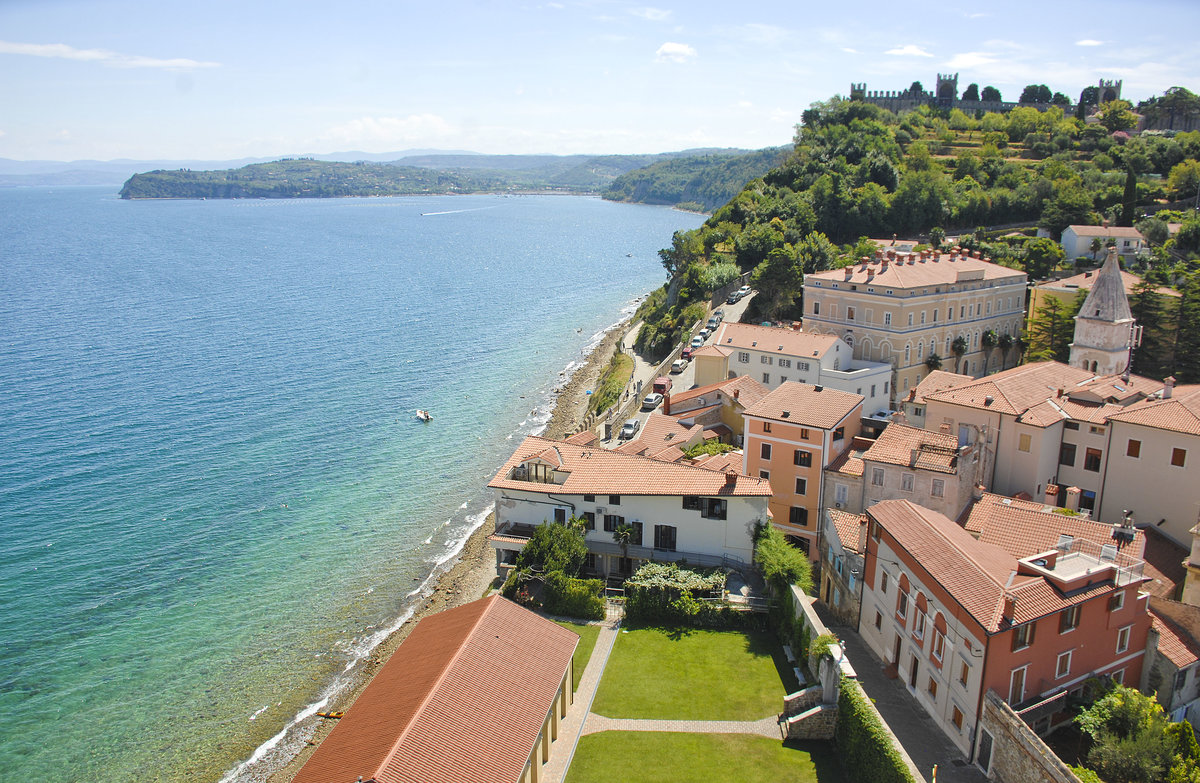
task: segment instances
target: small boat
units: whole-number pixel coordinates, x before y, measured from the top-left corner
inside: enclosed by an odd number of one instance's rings
[[[318,717],[330,719],[339,719],[344,716],[344,711],[338,711],[334,712],[318,712],[316,713]]]
[[[416,409],[416,417],[420,420],[424,422],[428,422],[432,421],[432,415],[428,411],[420,409]]]

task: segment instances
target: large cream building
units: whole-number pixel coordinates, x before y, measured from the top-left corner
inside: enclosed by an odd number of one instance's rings
[[[943,368],[978,377],[1002,368],[1005,359],[999,349],[984,350],[983,335],[989,330],[1016,338],[1024,317],[1026,273],[964,254],[927,252],[905,255],[883,254],[849,267],[806,275],[804,283],[804,331],[836,335],[852,347],[855,360],[891,363],[894,369],[891,398],[898,401],[930,373],[926,361],[931,354],[939,355]],[[967,350],[957,362],[951,347],[957,337],[965,338]],[[1006,359],[1016,361],[1014,351]]]

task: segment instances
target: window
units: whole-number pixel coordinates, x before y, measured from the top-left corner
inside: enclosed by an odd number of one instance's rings
[[[795,483],[795,494],[800,495],[805,495],[807,491],[807,481],[803,478],[796,478]]]
[[[925,311],[921,311],[920,316],[920,323],[925,325],[926,321],[926,313]]]
[[[610,514],[605,514],[604,519],[603,530],[606,532],[614,532],[617,528],[619,526],[624,524],[624,519],[622,516]]]
[[[1121,610],[1124,607],[1125,591],[1118,591],[1111,596],[1109,600],[1108,607],[1109,612],[1113,612]]]
[[[933,323],[937,323],[938,319],[938,309],[937,311],[936,309],[932,311],[932,319],[931,319]]]
[[[1013,628],[1012,651],[1015,651],[1027,648],[1032,644],[1034,637],[1034,623],[1027,623]]]
[[[1100,468],[1102,452],[1098,449],[1088,447],[1085,452],[1084,470],[1095,472],[1099,472]]]
[[[708,519],[725,520],[727,517],[727,504],[724,499],[714,498],[704,498],[702,501],[701,516]]]
[[[674,526],[666,525],[655,525],[654,530],[654,550],[672,551],[676,551],[676,537],[677,531]]]
[[[745,364],[750,362],[750,356],[748,352],[738,352],[738,362]]]
[[[907,324],[908,326],[912,326],[914,321],[914,316],[911,312],[910,314],[909,312],[907,320]]]
[[[932,479],[931,496],[934,497],[940,498],[944,497],[944,490],[945,482],[941,479]]]
[[[876,611],[875,616],[875,621],[874,625],[877,630],[881,628],[882,617],[880,612]]]
[[[778,362],[778,366],[782,368],[790,368],[792,363],[790,359],[779,358]]]
[[[762,422],[762,433],[771,433],[771,422]]]
[[[1170,465],[1178,467],[1184,467],[1186,459],[1186,450],[1179,448],[1173,448]]]
[[[1059,630],[1060,634],[1071,631],[1078,627],[1081,607],[1078,605],[1067,608],[1060,613],[1060,626]]]
[[[892,312],[884,312],[884,326],[890,326],[892,321]]]
[[[1021,667],[1016,669],[1012,670],[1010,677],[1010,689],[1008,701],[1010,705],[1016,706],[1024,701],[1027,667]]]
[[[808,428],[800,428],[800,439],[807,440],[810,436],[810,432]]]
[[[1027,433],[1023,433],[1019,435],[1018,450],[1027,453],[1031,451],[1031,435]]]
[[[760,447],[760,458],[764,460],[771,460],[771,444],[767,443],[762,443]]]
[[[937,694],[937,682],[931,675],[928,680],[927,690],[931,697],[936,700]]]
[[[886,594],[888,588],[889,576],[887,572],[881,569],[881,593]]]
[[[1060,447],[1059,464],[1074,467],[1076,458],[1076,445],[1063,442]]]
[[[1111,673],[1112,680],[1119,684],[1124,684],[1125,669],[1121,669]]]
[[[595,530],[595,513],[588,511],[581,514],[579,518],[583,521],[585,530],[587,531],[591,531]]]
[[[1093,425],[1089,427],[1089,433],[1097,435],[1103,435],[1105,432],[1105,427]]]
[[[952,710],[952,721],[956,728],[961,732],[963,724],[964,716],[961,710],[955,705]]]
[[[985,774],[989,772],[994,740],[993,735],[985,730],[981,730],[979,746],[976,756],[976,762],[979,767]]]
[[[1121,628],[1118,632],[1117,639],[1116,653],[1121,653],[1127,651],[1129,644],[1132,625]]]
[[[846,504],[848,499],[848,486],[844,484],[835,484],[835,490],[834,495],[835,503]]]
[[[945,645],[945,636],[935,628],[932,649],[933,657],[940,662],[943,658]]]
[[[758,474],[760,478],[768,480],[770,479],[770,471],[760,469]]]
[[[790,524],[798,526],[807,526],[807,516],[808,512],[807,508],[801,507],[790,507],[789,520]]]
[[[770,382],[770,373],[762,373],[762,383],[767,386]]]
[[[1080,427],[1079,423],[1074,421],[1064,421],[1064,429],[1078,431]]]
[[[682,496],[682,508],[685,510],[701,510],[701,499],[697,496]]]
[[[582,499],[586,502],[595,502],[595,494],[584,494]]]
[[[843,440],[845,436],[845,427],[838,427],[833,431],[833,435],[832,440],[836,442],[836,441]]]
[[[872,486],[883,486],[884,482],[884,470],[881,468],[872,468]]]
[[[813,315],[820,315],[820,301],[813,301]]]
[[[919,639],[923,639],[925,630],[927,616],[925,612],[919,611],[916,613],[913,631],[913,636]]]
[[[773,362],[773,357],[764,355],[760,357],[760,364],[771,365]]]
[[[912,492],[914,488],[914,474],[906,473],[902,475],[901,487],[902,491]]]
[[[810,364],[807,362],[797,361],[797,368],[805,372],[808,372],[810,368]]]
[[[969,664],[964,660],[960,660],[959,682],[962,686],[966,687],[969,678],[970,670]]]
[[[855,321],[855,307],[849,305],[846,309],[846,317],[848,321]]]
[[[1055,678],[1061,678],[1069,675],[1072,656],[1072,651],[1068,651],[1058,655],[1056,666]]]
[[[567,510],[564,508],[554,508],[553,510],[554,522],[558,524],[565,524],[567,520]]]
[[[641,546],[643,542],[643,522],[636,521],[632,522],[633,532],[631,539],[631,545]]]
[[[621,495],[608,495],[608,503],[611,505],[621,505]]]
[[[908,601],[908,593],[900,591],[898,601],[897,613],[902,619],[907,617]]]
[[[1140,440],[1130,439],[1127,442],[1126,456],[1133,458],[1140,458],[1140,448],[1141,444]]]
[[[794,465],[804,467],[811,467],[812,463],[812,453],[807,451],[798,449],[794,451]]]

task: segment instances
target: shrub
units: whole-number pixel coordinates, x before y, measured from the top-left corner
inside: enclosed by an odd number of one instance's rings
[[[892,739],[856,682],[842,677],[839,698],[838,722],[835,737],[841,759],[850,779],[875,783],[917,783]]]
[[[545,578],[545,589],[543,593],[543,607],[548,613],[578,618],[598,620],[605,617],[605,604],[601,595],[604,585],[603,581],[598,579],[581,579],[569,577],[561,572],[551,572]]]
[[[678,624],[721,628],[741,626],[743,620],[727,607],[699,600],[705,594],[723,592],[727,575],[719,569],[688,570],[673,563],[651,563],[644,564],[625,584],[625,613],[631,621],[649,625],[673,625]]]
[[[755,561],[764,578],[777,594],[787,593],[790,585],[796,585],[806,592],[811,592],[813,585],[810,563],[807,554],[789,544],[780,531],[767,523],[756,530]]]

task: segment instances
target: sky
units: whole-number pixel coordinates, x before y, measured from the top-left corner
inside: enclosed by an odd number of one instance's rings
[[[851,82],[865,82],[870,90],[905,90],[915,79],[931,90],[939,73],[958,73],[960,90],[970,83],[997,86],[1005,99],[1015,100],[1025,84],[1044,84],[1073,98],[1101,78],[1123,80],[1123,96],[1135,102],[1179,85],[1200,93],[1200,3],[1195,0],[948,2],[675,1],[650,4],[612,0],[495,1],[245,0],[0,0],[0,158],[31,160],[193,159],[214,160],[355,151],[378,153],[416,149],[465,150],[484,153],[601,154],[653,153],[704,147],[760,148],[790,143],[802,111],[815,101],[848,94]]]

